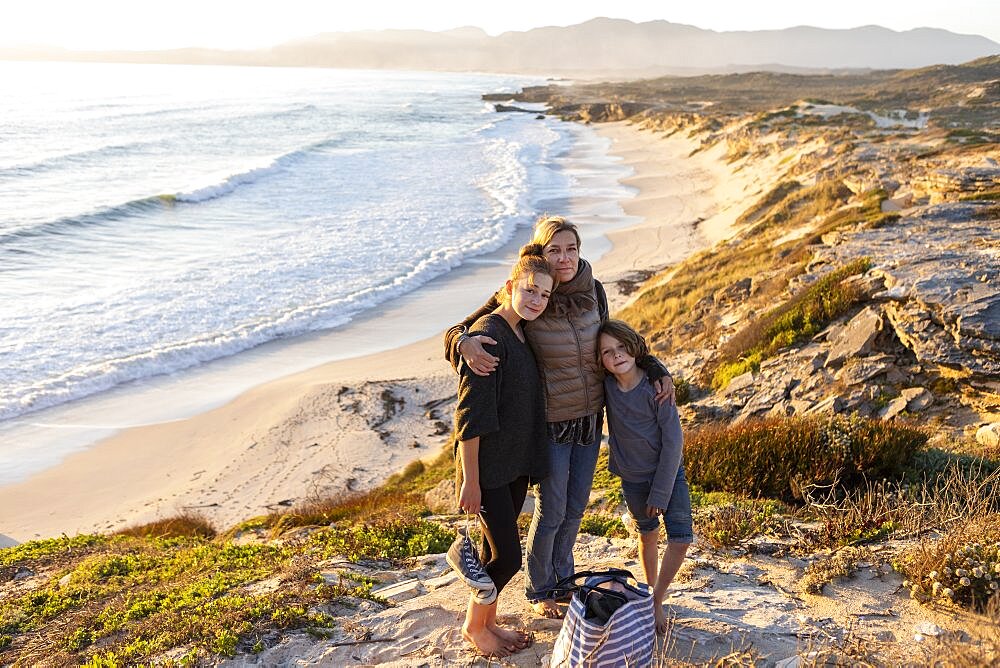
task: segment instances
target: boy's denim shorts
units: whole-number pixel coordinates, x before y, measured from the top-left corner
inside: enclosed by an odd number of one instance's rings
[[[668,506],[663,515],[663,520],[669,543],[692,543],[694,539],[690,493],[682,465],[678,471]],[[621,486],[624,498],[630,514],[635,521],[641,534],[658,529],[659,521],[657,515],[651,518],[646,515],[647,501],[651,487],[651,481],[631,482],[622,479]]]

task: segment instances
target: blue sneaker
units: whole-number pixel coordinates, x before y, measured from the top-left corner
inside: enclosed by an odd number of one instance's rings
[[[459,528],[457,537],[446,554],[446,561],[465,582],[472,588],[483,591],[494,590],[494,600],[495,598],[495,586],[490,576],[485,570],[476,550],[468,536],[466,529]]]

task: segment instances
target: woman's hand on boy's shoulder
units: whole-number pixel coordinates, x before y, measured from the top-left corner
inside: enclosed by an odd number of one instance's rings
[[[675,388],[671,376],[664,376],[656,381],[651,381],[655,392],[654,399],[659,406],[667,402],[672,405],[675,403]]]

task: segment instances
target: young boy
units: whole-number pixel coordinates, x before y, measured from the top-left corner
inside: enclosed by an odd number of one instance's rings
[[[663,605],[665,593],[682,563],[693,536],[690,496],[682,462],[683,438],[676,406],[672,402],[656,403],[652,386],[646,382],[644,372],[636,367],[635,360],[649,353],[643,337],[621,320],[609,320],[601,326],[598,347],[601,362],[609,375],[604,378],[610,440],[610,471],[621,478],[622,491],[630,514],[635,521],[640,534],[639,545],[644,575],[653,592],[657,631],[664,634],[667,625]],[[657,570],[659,515],[663,516],[668,542],[661,564]]]

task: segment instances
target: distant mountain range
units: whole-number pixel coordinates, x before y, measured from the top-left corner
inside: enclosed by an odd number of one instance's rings
[[[205,49],[85,52],[44,49],[0,49],[0,58],[25,59],[330,67],[346,68],[500,72],[571,76],[645,76],[770,70],[792,72],[911,68],[937,64],[954,64],[1000,53],[999,43],[978,35],[962,35],[939,29],[922,28],[899,32],[876,26],[837,30],[801,26],[782,30],[719,32],[663,21],[636,23],[620,19],[598,18],[574,26],[537,28],[523,32],[509,32],[493,37],[473,26],[442,32],[403,30],[325,33],[257,51],[228,51]]]

